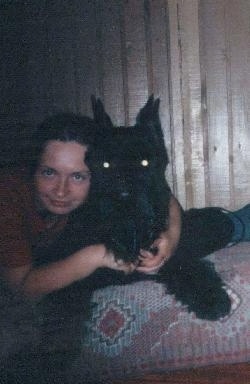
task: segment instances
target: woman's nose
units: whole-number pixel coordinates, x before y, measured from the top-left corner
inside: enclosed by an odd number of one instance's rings
[[[68,191],[68,183],[66,179],[60,179],[57,183],[55,187],[55,194],[59,197],[65,197],[63,196],[67,195]]]

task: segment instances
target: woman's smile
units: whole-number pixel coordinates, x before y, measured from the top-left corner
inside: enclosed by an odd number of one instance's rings
[[[48,142],[35,175],[35,187],[38,199],[42,207],[55,214],[68,214],[72,211],[80,206],[87,198],[90,185],[90,175],[89,170],[84,161],[87,150],[86,146],[81,145],[76,142],[61,142],[56,140]]]

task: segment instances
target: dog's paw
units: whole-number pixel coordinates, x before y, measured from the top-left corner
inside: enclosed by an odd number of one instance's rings
[[[193,295],[193,299],[191,296],[191,302],[187,303],[189,311],[195,313],[198,318],[213,321],[219,320],[219,319],[223,318],[229,314],[231,309],[231,301],[226,291],[223,287],[215,287],[217,288],[205,287],[203,286],[201,291]]]

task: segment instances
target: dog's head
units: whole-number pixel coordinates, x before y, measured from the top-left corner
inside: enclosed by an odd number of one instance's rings
[[[137,116],[135,125],[127,127],[115,127],[104,109],[102,102],[92,97],[92,103],[95,120],[99,128],[96,137],[96,150],[91,160],[90,166],[93,171],[96,192],[101,188],[100,192],[103,196],[107,194],[116,200],[123,200],[123,201],[136,199],[139,193],[151,193],[156,187],[157,183],[160,183],[159,176],[165,181],[165,170],[168,163],[168,157],[164,142],[159,116],[159,99],[154,100],[152,95],[144,106],[140,111]]]
[[[135,125],[127,127],[122,126],[118,127],[114,126],[109,116],[105,111],[101,101],[92,97],[92,104],[95,121],[98,127],[96,138],[95,150],[88,157],[86,161],[92,173],[91,189],[90,195],[95,197],[95,204],[99,205],[102,215],[109,219],[123,224],[124,228],[134,226],[140,247],[148,245],[154,240],[155,235],[166,223],[169,189],[165,177],[165,170],[168,163],[168,157],[164,142],[159,116],[159,100],[151,96],[145,105],[138,113]]]

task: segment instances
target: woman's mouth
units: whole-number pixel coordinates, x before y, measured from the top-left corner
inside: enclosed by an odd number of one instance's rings
[[[51,200],[51,204],[55,207],[61,208],[65,208],[69,206],[69,203],[64,201]]]

